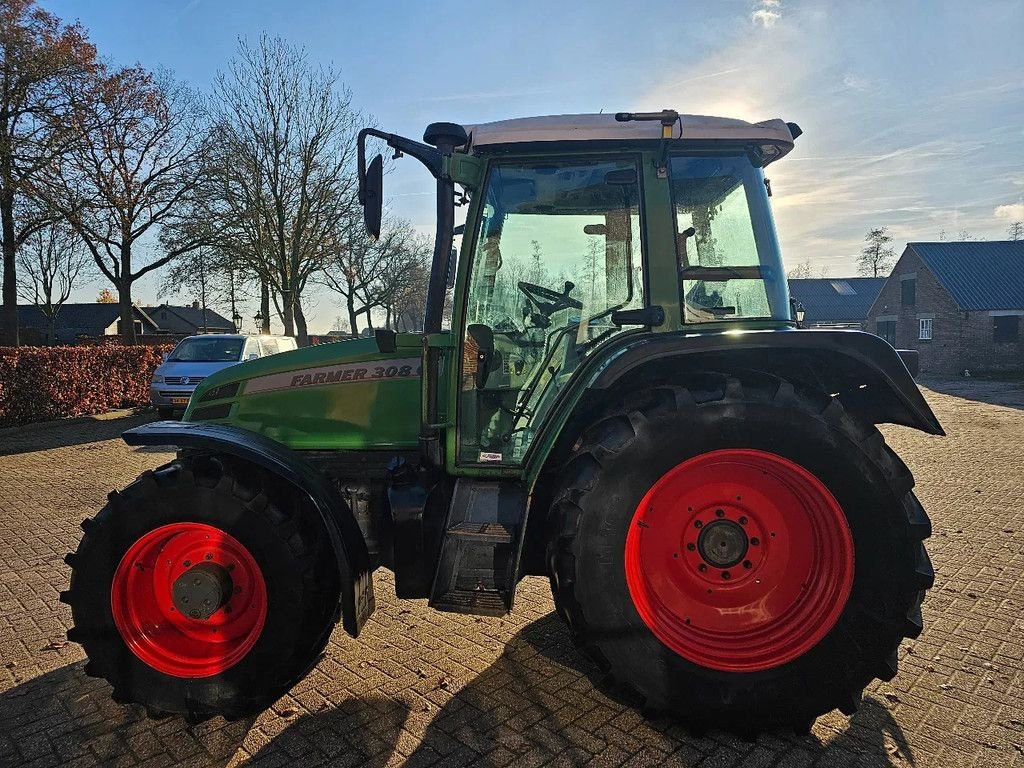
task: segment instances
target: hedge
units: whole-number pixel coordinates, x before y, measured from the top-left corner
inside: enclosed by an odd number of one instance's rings
[[[173,346],[154,347],[142,346],[105,345],[99,346],[0,348],[0,427],[100,413],[111,409],[147,405],[149,401],[149,386],[153,372],[161,362],[162,354],[171,350]]]

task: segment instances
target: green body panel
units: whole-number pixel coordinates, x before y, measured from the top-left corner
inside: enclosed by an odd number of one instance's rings
[[[197,387],[184,417],[186,421],[204,420],[202,411],[211,405],[231,404],[227,418],[209,419],[260,433],[296,450],[335,450],[414,449],[417,445],[421,415],[420,372],[421,337],[416,334],[398,334],[395,352],[381,353],[374,339],[360,339],[308,347],[236,365],[209,376]],[[229,398],[203,399],[211,390],[237,382],[241,384],[237,393]]]
[[[665,320],[661,326],[622,333],[598,346],[588,364],[576,370],[564,383],[555,404],[536,428],[535,437],[520,465],[459,464],[458,459],[459,408],[464,350],[463,340],[468,288],[479,220],[484,203],[483,194],[471,194],[457,267],[451,330],[430,335],[398,334],[396,352],[381,353],[374,339],[362,339],[306,348],[235,366],[207,378],[196,391],[186,413],[186,420],[214,420],[258,432],[297,450],[408,450],[417,448],[431,391],[419,373],[425,343],[438,354],[438,375],[433,394],[437,403],[437,416],[430,428],[438,430],[445,449],[445,469],[450,475],[481,477],[522,477],[532,487],[582,397],[607,364],[652,334],[675,333],[683,335],[789,327],[793,323],[756,319],[684,324],[679,310],[683,298],[676,257],[676,223],[670,180],[659,169],[665,158],[660,145],[594,149],[560,147],[547,151],[523,151],[522,157],[612,156],[635,155],[643,176],[641,196],[645,274],[645,304],[663,307]],[[480,191],[492,160],[521,156],[504,148],[493,155],[456,156],[445,161],[452,178],[473,193]],[[228,399],[202,400],[212,389],[235,382],[243,383],[238,392]],[[389,363],[415,364],[413,375],[388,376]],[[232,404],[227,417],[204,417],[203,409],[223,403]],[[328,379],[342,368],[364,370],[362,375],[334,381]],[[277,377],[272,388],[262,384],[270,377]],[[318,383],[316,374],[327,374]]]

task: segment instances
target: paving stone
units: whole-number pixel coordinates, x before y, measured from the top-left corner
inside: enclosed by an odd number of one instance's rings
[[[81,519],[96,514],[110,490],[173,458],[172,452],[127,448],[116,435],[144,421],[143,416],[0,433],[0,765],[206,766],[283,765],[462,766],[625,765],[829,767],[895,766],[1024,766],[1024,473],[1024,387],[1010,384],[937,382],[925,393],[949,435],[940,439],[899,427],[883,428],[888,441],[915,473],[918,495],[932,516],[935,536],[928,542],[938,579],[924,606],[925,633],[900,649],[901,674],[890,683],[875,682],[868,688],[860,712],[851,719],[834,712],[819,719],[809,737],[783,732],[764,734],[752,743],[718,732],[698,737],[670,719],[647,720],[596,690],[597,668],[575,651],[561,622],[554,615],[547,580],[529,577],[519,587],[515,615],[497,619],[435,613],[422,600],[397,602],[392,577],[382,570],[374,576],[379,608],[357,642],[336,630],[321,663],[294,691],[257,719],[232,724],[219,719],[191,728],[177,718],[149,721],[140,708],[116,705],[105,681],[84,677],[82,649],[74,643],[56,647],[70,623],[70,611],[56,599],[70,576],[62,555],[78,546]]]

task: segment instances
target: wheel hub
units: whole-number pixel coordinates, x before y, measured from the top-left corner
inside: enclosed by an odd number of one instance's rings
[[[716,568],[729,568],[743,561],[749,545],[747,535],[739,524],[730,520],[720,519],[702,527],[697,543],[698,551],[705,562]]]
[[[808,652],[828,634],[845,608],[855,575],[853,538],[843,510],[828,488],[811,472],[785,457],[755,449],[724,449],[699,455],[670,469],[653,485],[638,506],[626,536],[624,566],[627,587],[640,618],[662,643],[681,656],[703,667],[732,672],[749,672],[776,668]]]
[[[160,672],[181,678],[200,678],[220,674],[243,659],[261,636],[268,613],[267,587],[260,567],[251,551],[237,539],[217,527],[200,523],[182,522],[165,525],[149,531],[128,548],[115,571],[111,587],[111,606],[114,622],[125,643],[138,659]]]
[[[228,569],[213,562],[203,562],[184,572],[174,583],[172,589],[172,597],[174,605],[180,613],[194,620],[207,620],[218,610],[226,605],[232,596],[234,585]]]

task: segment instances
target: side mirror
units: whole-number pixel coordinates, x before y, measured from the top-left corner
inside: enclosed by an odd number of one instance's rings
[[[250,353],[247,357],[247,361],[255,360],[259,358],[259,355],[255,353]]]
[[[450,290],[454,288],[456,280],[457,266],[457,250],[453,246],[450,251],[449,257],[446,268],[446,289]]]
[[[363,203],[364,223],[367,233],[375,239],[379,238],[381,229],[383,196],[383,157],[379,153],[371,162],[366,172]]]
[[[163,362],[167,362],[171,354],[166,352],[162,354],[162,360]]]

